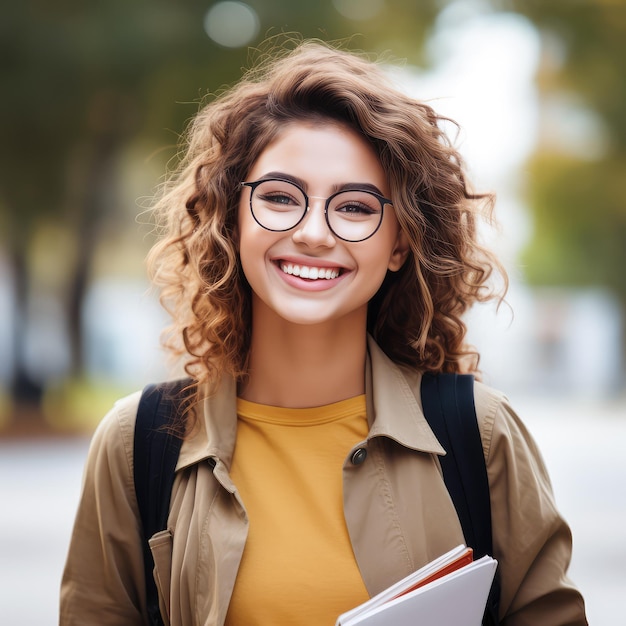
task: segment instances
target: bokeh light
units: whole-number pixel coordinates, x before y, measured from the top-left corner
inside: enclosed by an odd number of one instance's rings
[[[223,47],[232,48],[242,47],[252,42],[259,32],[260,26],[260,20],[255,10],[245,3],[227,0],[213,5],[207,12],[204,19],[204,27],[207,34],[212,40]]]

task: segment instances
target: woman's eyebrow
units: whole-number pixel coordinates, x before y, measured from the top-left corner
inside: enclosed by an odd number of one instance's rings
[[[273,171],[265,174],[260,177],[259,180],[278,179],[293,183],[301,188],[306,191],[308,186],[305,180],[290,174],[282,172],[277,171]]]
[[[371,183],[361,182],[354,182],[350,183],[346,183],[339,185],[333,185],[333,193],[335,193],[346,190],[353,190],[373,192],[374,193],[382,196],[384,195],[380,189],[375,185]]]
[[[379,195],[384,195],[380,189],[375,184],[364,182],[350,182],[346,183],[338,184],[332,186],[332,193],[335,193],[346,190],[352,190],[367,191],[375,193]],[[259,180],[273,179],[275,178],[294,183],[306,192],[308,191],[308,185],[305,180],[293,175],[283,172],[273,171],[265,174],[260,177]]]

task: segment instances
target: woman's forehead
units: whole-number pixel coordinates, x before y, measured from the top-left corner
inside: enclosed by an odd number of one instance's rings
[[[335,121],[321,122],[306,122],[290,122],[261,152],[251,167],[248,179],[255,179],[279,172],[283,172],[304,182],[308,191],[315,186],[328,188],[356,182],[374,185],[384,193],[388,193],[389,187],[385,172],[374,149],[368,141],[356,131],[348,126]]]

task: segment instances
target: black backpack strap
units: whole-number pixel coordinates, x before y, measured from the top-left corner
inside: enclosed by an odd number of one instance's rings
[[[475,557],[479,558],[487,554],[492,555],[492,529],[489,485],[482,443],[478,426],[474,401],[474,378],[470,375],[448,374],[425,374],[422,379],[421,394],[424,413],[435,435],[446,451],[446,455],[439,458],[444,481],[452,499],[468,545],[473,548]],[[500,591],[499,579],[496,574],[487,604],[483,622],[484,626],[498,624],[498,610]]]
[[[134,439],[134,483],[143,532],[143,545],[144,567],[148,609],[150,624],[159,625],[163,624],[159,608],[158,595],[153,576],[154,563],[148,541],[154,534],[166,528],[172,489],[177,461],[183,440],[166,427],[172,425],[179,413],[184,395],[180,394],[191,384],[189,378],[157,385],[148,385],[143,391],[139,404],[136,421]]]

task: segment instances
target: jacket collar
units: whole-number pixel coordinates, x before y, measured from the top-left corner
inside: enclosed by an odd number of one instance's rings
[[[206,396],[195,408],[197,420],[195,430],[183,441],[176,469],[177,471],[206,459],[220,460],[230,469],[236,438],[237,423],[236,410],[236,403],[237,391],[236,382],[232,377],[224,375],[215,393]]]
[[[444,455],[445,451],[433,433],[423,413],[420,394],[421,373],[407,368],[402,368],[391,361],[371,337],[368,337],[368,362],[366,386],[368,418],[370,422],[370,430],[369,437],[384,436],[394,440],[407,448],[440,455]]]
[[[410,449],[442,455],[446,453],[433,433],[422,411],[420,393],[421,374],[406,368],[401,368],[390,360],[372,338],[368,336],[368,353],[366,383],[367,409],[370,431],[368,437],[387,437]],[[196,429],[183,443],[177,465],[177,471],[206,459],[219,460],[230,469],[236,438],[237,423],[236,412],[236,382],[230,377],[224,376],[219,389],[197,406],[198,416]]]

